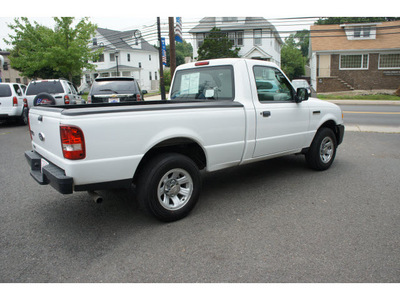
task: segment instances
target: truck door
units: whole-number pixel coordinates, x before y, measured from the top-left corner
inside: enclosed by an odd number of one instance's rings
[[[293,151],[305,147],[306,135],[309,125],[309,111],[307,101],[299,103],[295,103],[295,92],[287,79],[279,69],[269,66],[253,65],[254,83],[257,93],[254,103],[256,114],[256,143],[253,157],[258,157]]]

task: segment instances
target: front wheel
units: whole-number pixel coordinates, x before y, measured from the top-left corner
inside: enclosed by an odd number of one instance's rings
[[[325,170],[329,168],[333,162],[336,154],[337,143],[335,135],[330,128],[321,128],[316,134],[308,152],[306,154],[306,160],[309,166],[314,169],[320,171]]]
[[[161,221],[171,222],[181,219],[188,215],[195,205],[199,197],[201,186],[201,177],[197,165],[190,159],[183,155],[175,153],[165,153],[154,158],[147,164],[139,175],[137,187],[137,196],[142,206],[151,214]]]

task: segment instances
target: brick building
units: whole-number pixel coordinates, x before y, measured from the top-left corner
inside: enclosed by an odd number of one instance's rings
[[[9,58],[10,52],[6,51],[0,51],[0,55],[4,58],[4,62],[2,66],[0,66],[0,82],[1,82],[21,83],[26,85],[29,83],[30,79],[27,78],[22,76],[19,72],[11,67]]]
[[[311,84],[318,93],[327,92],[362,90],[395,89],[400,88],[400,20],[391,22],[354,24],[330,25],[319,25],[311,26],[310,52]]]

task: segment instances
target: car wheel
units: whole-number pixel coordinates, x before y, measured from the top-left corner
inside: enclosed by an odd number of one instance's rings
[[[308,152],[306,154],[306,160],[309,166],[313,169],[321,171],[325,170],[329,168],[333,162],[336,154],[337,143],[335,135],[331,129],[325,127],[318,130],[310,147]]]
[[[21,125],[27,125],[28,123],[28,108],[26,107],[24,107],[22,113],[22,114],[19,118],[18,123]]]
[[[55,105],[56,103],[55,98],[51,95],[47,93],[41,93],[37,95],[36,95],[33,101],[33,105],[35,106],[44,105]]]
[[[188,215],[195,205],[200,195],[201,183],[201,178],[199,170],[196,164],[186,156],[175,153],[165,153],[154,158],[148,163],[144,167],[139,175],[137,186],[137,196],[140,204],[148,212],[159,220],[167,222],[175,221],[183,218]]]

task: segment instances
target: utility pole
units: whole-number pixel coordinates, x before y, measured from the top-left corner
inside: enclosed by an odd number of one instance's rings
[[[170,53],[170,66],[171,78],[173,77],[176,67],[176,59],[175,40],[175,34],[174,23],[174,19],[173,17],[169,17],[169,33]]]
[[[160,74],[160,84],[161,96],[162,100],[166,100],[165,88],[164,81],[163,67],[162,54],[162,47],[161,36],[160,21],[160,17],[157,17],[157,28],[158,32],[159,50],[159,56]]]

